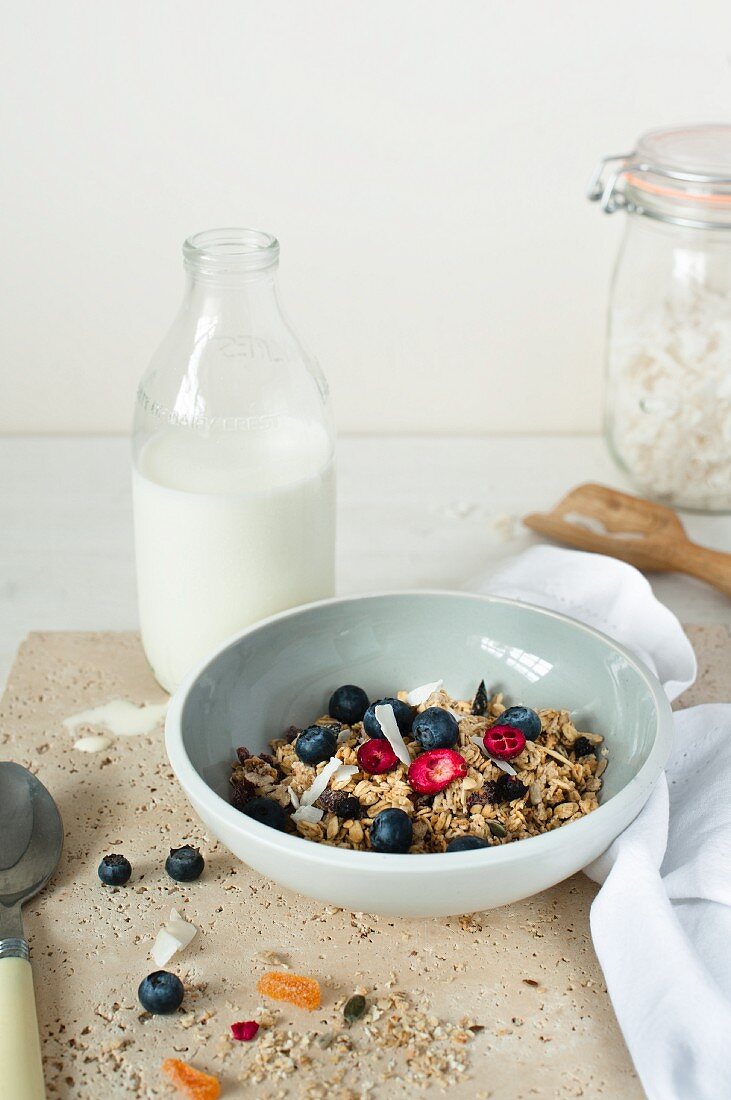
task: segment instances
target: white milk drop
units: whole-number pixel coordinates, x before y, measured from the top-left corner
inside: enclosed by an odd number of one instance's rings
[[[160,685],[172,692],[184,677],[213,647],[254,622],[283,609],[332,595],[334,584],[334,474],[331,443],[325,428],[281,417],[276,430],[223,433],[215,438],[194,436],[191,432],[161,431],[144,445],[132,475],[140,623],[145,652]]]

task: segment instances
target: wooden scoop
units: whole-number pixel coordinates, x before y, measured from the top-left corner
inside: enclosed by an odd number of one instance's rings
[[[601,485],[588,483],[580,486],[568,493],[551,512],[527,514],[523,521],[530,529],[580,549],[614,556],[646,571],[675,571],[687,574],[707,582],[725,594],[731,597],[731,555],[700,546],[689,539],[678,516],[669,508]]]

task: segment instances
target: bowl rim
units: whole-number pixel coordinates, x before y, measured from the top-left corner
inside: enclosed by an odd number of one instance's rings
[[[331,597],[284,610],[261,620],[228,637],[189,672],[170,699],[165,724],[165,745],[170,765],[185,794],[194,804],[201,803],[222,828],[235,831],[280,855],[288,855],[330,867],[354,870],[359,864],[364,870],[411,876],[445,869],[484,870],[509,862],[547,855],[554,849],[560,837],[577,839],[580,828],[585,838],[604,831],[604,823],[613,818],[626,827],[640,811],[665,766],[671,750],[673,738],[672,712],[669,700],[655,674],[627,648],[600,630],[558,611],[510,597],[445,589],[398,589]],[[432,597],[436,596],[519,607],[560,621],[594,637],[619,653],[644,681],[655,703],[656,733],[647,760],[633,777],[612,797],[589,814],[549,832],[504,845],[450,854],[449,862],[444,862],[445,853],[406,853],[402,854],[352,850],[318,843],[274,829],[244,815],[224,799],[198,774],[184,746],[181,720],[186,701],[197,680],[220,654],[251,634],[278,621],[302,615],[326,606],[398,597]],[[635,812],[625,820],[627,810],[636,806]],[[647,791],[646,798],[639,802],[640,791]]]

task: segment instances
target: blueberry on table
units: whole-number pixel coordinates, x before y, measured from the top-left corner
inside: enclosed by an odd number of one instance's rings
[[[132,871],[131,863],[121,854],[114,853],[104,856],[98,867],[98,877],[104,885],[117,886],[126,884],[130,879]]]
[[[459,836],[450,841],[446,849],[447,852],[455,852],[475,850],[489,847],[488,843],[484,840],[476,836]]]
[[[204,870],[205,862],[198,848],[189,845],[185,845],[179,848],[170,850],[170,854],[165,863],[165,870],[173,880],[181,882],[189,882],[198,879]]]
[[[382,705],[390,705],[393,709],[397,725],[402,735],[411,732],[413,720],[413,712],[411,707],[396,698],[384,698],[375,701],[366,710],[363,720],[365,731],[370,738],[384,738],[385,735],[375,715],[375,707]]]
[[[314,725],[303,730],[299,735],[295,744],[295,752],[299,759],[304,763],[310,766],[315,766],[330,759],[334,755],[337,748],[338,739],[337,734],[332,727]]]
[[[328,714],[332,717],[345,724],[351,726],[358,722],[362,721],[369,704],[368,696],[363,689],[355,685],[348,684],[340,687],[332,694],[328,706]]]
[[[287,814],[281,805],[271,798],[260,796],[249,800],[242,808],[241,812],[259,822],[272,828],[284,830],[288,822]]]
[[[177,976],[169,972],[161,970],[149,974],[140,984],[138,988],[138,998],[144,1009],[153,1014],[168,1014],[174,1012],[182,1003],[184,995],[184,986]]]
[[[540,734],[542,729],[540,716],[533,710],[523,706],[516,706],[508,708],[498,719],[500,725],[508,725],[522,732],[526,740],[535,741]]]
[[[413,837],[412,823],[407,813],[399,808],[389,808],[380,812],[374,819],[370,833],[371,846],[374,851],[385,853],[406,853],[411,845]]]
[[[452,748],[457,742],[459,729],[457,719],[448,711],[439,707],[431,707],[416,716],[414,720],[412,730],[413,735],[420,743],[424,750],[430,750],[440,748]]]

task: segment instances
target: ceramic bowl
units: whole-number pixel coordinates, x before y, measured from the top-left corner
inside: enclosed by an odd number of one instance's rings
[[[171,765],[190,802],[211,833],[244,862],[283,886],[336,906],[383,915],[430,916],[467,913],[513,902],[552,886],[596,859],[641,810],[665,764],[671,745],[671,709],[657,679],[629,652],[599,632],[559,614],[508,599],[447,592],[407,592],[330,600],[285,612],[253,626],[223,645],[189,676],[171,700],[166,725],[166,745]],[[302,727],[324,712],[331,692],[342,683],[358,683],[374,699],[441,678],[453,696],[470,698],[483,677],[490,691],[504,691],[508,703],[571,710],[576,726],[603,734],[609,753],[599,809],[547,834],[488,849],[461,853],[395,855],[345,850],[312,842],[270,828],[243,815],[228,803],[230,767],[237,744],[260,752],[291,723]]]

